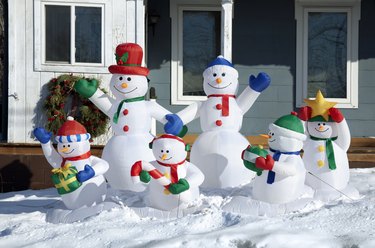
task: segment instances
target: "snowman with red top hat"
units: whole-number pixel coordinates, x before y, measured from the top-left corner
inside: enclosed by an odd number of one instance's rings
[[[99,89],[96,80],[91,81],[81,80],[74,85],[75,90],[81,95],[87,98],[91,101],[104,113],[111,119],[111,125],[115,135],[110,139],[104,148],[102,158],[108,161],[110,167],[105,176],[112,188],[121,190],[142,191],[146,188],[142,185],[135,185],[131,182],[130,175],[130,167],[137,161],[141,159],[148,161],[154,160],[153,154],[147,145],[152,141],[153,137],[150,133],[152,117],[163,123],[165,122],[165,115],[171,113],[153,101],[149,101],[145,100],[145,96],[148,90],[148,81],[147,76],[150,71],[146,68],[141,66],[143,55],[142,49],[139,45],[132,43],[125,43],[117,46],[116,51],[116,60],[117,64],[109,66],[109,71],[113,74],[110,83],[110,89],[114,97],[113,98]]]
[[[185,160],[188,152],[189,148],[180,137],[168,134],[164,134],[159,137],[154,139],[150,145],[156,160],[151,162],[143,161],[138,161],[132,166],[131,175],[134,183],[141,182],[148,183],[149,187],[147,202],[147,206],[161,210],[172,210],[178,208],[183,209],[191,202],[199,197],[199,187],[202,183],[204,179],[203,173],[193,164]]]
[[[68,117],[66,122],[60,128],[55,139],[57,142],[57,152],[54,148],[50,139],[52,134],[43,128],[36,128],[33,132],[35,136],[41,143],[43,152],[50,165],[54,168],[53,172],[58,172],[65,177],[72,173],[74,174],[72,179],[62,179],[56,186],[58,189],[64,204],[68,209],[76,209],[84,207],[88,207],[99,204],[105,200],[107,190],[107,186],[103,175],[108,169],[108,163],[104,160],[90,154],[90,134],[86,131],[85,127],[73,119],[73,117]],[[69,188],[71,183],[78,183],[74,188]]]
[[[200,124],[203,132],[193,144],[190,159],[205,174],[205,180],[202,187],[217,188],[235,187],[249,182],[256,174],[245,169],[241,157],[241,151],[245,149],[249,144],[248,140],[238,132],[242,125],[243,116],[251,107],[262,91],[266,89],[270,83],[270,77],[265,73],[259,73],[257,77],[250,75],[248,85],[242,93],[237,97],[237,92],[239,87],[238,76],[238,72],[231,63],[222,56],[219,56],[210,63],[203,73],[203,85],[204,91],[208,98],[206,101],[194,103],[176,114],[166,116],[168,122],[164,128],[167,133],[178,134],[184,124],[186,124],[199,117],[200,117]]]

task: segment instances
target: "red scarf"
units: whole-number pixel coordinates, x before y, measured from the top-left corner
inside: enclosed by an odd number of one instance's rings
[[[91,152],[89,151],[86,153],[78,156],[72,157],[63,158],[62,162],[60,167],[63,167],[64,166],[66,161],[76,161],[86,159],[90,157],[91,156]]]
[[[222,97],[222,116],[229,116],[229,97],[237,98],[236,97],[235,95],[225,94],[211,94],[213,95],[209,95],[208,98],[213,97]]]
[[[177,170],[178,166],[184,163],[185,163],[186,160],[184,160],[176,164],[169,164],[158,161],[155,161],[159,164],[166,167],[170,167],[171,169],[170,173],[171,177],[171,183],[177,183],[179,179]]]

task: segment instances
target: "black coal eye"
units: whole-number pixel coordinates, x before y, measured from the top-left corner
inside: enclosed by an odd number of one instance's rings
[[[273,136],[274,136],[274,133],[270,134]]]
[[[67,146],[70,147],[70,145]]]
[[[323,123],[323,127],[324,126],[327,124]]]
[[[129,77],[128,76],[127,81],[131,81],[131,78]]]
[[[215,73],[213,73],[213,76],[216,77],[218,75]]]
[[[161,153],[165,152],[163,151],[165,150],[161,150]]]
[[[123,77],[119,77],[119,80],[122,81],[123,79]]]
[[[320,124],[322,123],[318,123],[318,126],[322,125]]]
[[[169,150],[166,150],[166,153],[169,153]]]
[[[65,145],[63,145],[63,148],[65,148]]]
[[[222,73],[223,78],[226,74],[224,73]]]

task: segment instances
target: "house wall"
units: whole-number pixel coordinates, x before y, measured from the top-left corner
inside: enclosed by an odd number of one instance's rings
[[[40,0],[13,0],[8,2],[9,8],[9,94],[17,93],[18,99],[9,97],[8,120],[8,143],[32,143],[36,142],[32,136],[32,131],[35,127],[44,126],[46,121],[42,106],[45,98],[48,94],[46,85],[50,79],[56,77],[61,74],[70,73],[87,76],[93,76],[101,79],[103,88],[108,88],[108,84],[111,77],[110,73],[87,73],[80,71],[73,67],[69,68],[69,72],[55,72],[39,71],[34,68],[34,57],[38,51],[34,51],[34,35],[40,34],[40,31],[34,29],[34,22],[37,16],[34,19],[34,4],[40,4]],[[111,50],[107,49],[106,54],[109,53],[112,57],[112,64],[115,64],[114,51],[117,45],[124,42],[136,42],[143,46],[145,42],[144,37],[144,18],[136,18],[139,16],[144,16],[144,4],[143,0],[103,0],[110,7],[109,14],[106,20],[112,23],[111,27],[103,32],[109,37]],[[108,135],[104,135],[95,140],[94,144],[105,144],[112,132],[108,132]],[[87,3],[98,2],[97,0],[86,0]],[[107,72],[106,67],[103,71]]]
[[[296,73],[296,25],[293,0],[258,0],[254,1],[236,0],[234,5],[232,61],[239,72],[240,92],[247,86],[248,76],[263,71],[269,74],[272,79],[271,85],[266,91],[262,93],[248,113],[244,116],[243,125],[241,131],[244,135],[256,135],[266,132],[269,124],[282,115],[287,114],[296,109],[295,77]],[[353,137],[368,136],[375,136],[375,97],[375,53],[375,3],[371,0],[362,0],[359,43],[359,109],[341,109],[348,121]],[[154,11],[160,15],[160,19],[155,27],[154,34],[150,29],[148,33],[148,66],[151,70],[150,77],[150,85],[156,88],[159,103],[174,113],[180,110],[185,106],[171,106],[170,101],[170,78],[171,40],[169,10],[169,1],[163,1],[149,0],[148,10]],[[195,120],[188,125],[190,133],[201,133],[199,121]],[[163,132],[162,127],[158,125],[157,133]]]

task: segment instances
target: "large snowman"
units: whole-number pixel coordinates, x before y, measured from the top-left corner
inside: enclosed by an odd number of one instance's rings
[[[171,210],[178,207],[181,208],[188,207],[186,205],[199,197],[199,187],[202,183],[204,179],[203,173],[193,164],[186,160],[188,147],[181,138],[173,135],[165,134],[157,138],[151,143],[154,156],[156,160],[149,163],[148,161],[138,161],[133,165],[131,173],[132,177],[135,182],[141,181],[145,183],[149,183],[148,200],[148,206],[162,210]]]
[[[349,179],[349,166],[347,154],[350,145],[351,137],[348,125],[344,117],[338,109],[334,107],[337,103],[326,101],[320,91],[318,91],[315,100],[304,99],[308,106],[301,108],[299,114],[300,119],[304,121],[308,137],[303,147],[304,151],[303,160],[307,170],[306,180],[306,184],[310,186],[319,193],[324,194],[330,194],[330,192],[346,191]]]
[[[267,136],[269,147],[269,153],[266,158],[260,157],[256,158],[255,162],[255,166],[260,169],[264,170],[262,174],[254,179],[253,184],[253,197],[258,200],[274,204],[283,204],[296,200],[304,191],[305,176],[306,172],[300,153],[303,146],[303,142],[306,138],[302,122],[299,120],[296,113],[292,111],[292,115],[284,115],[269,125],[269,132]]]
[[[145,95],[148,90],[148,81],[147,77],[149,70],[141,65],[143,54],[142,48],[138,45],[133,43],[125,43],[117,46],[116,51],[116,57],[117,65],[110,65],[109,70],[113,75],[110,82],[110,89],[114,97],[113,98],[99,89],[95,81],[89,82],[85,80],[81,80],[76,83],[74,87],[77,92],[91,101],[104,113],[111,119],[111,123],[114,135],[108,142],[104,148],[102,158],[108,161],[110,167],[105,176],[112,188],[121,190],[142,191],[145,189],[145,185],[136,185],[132,183],[130,176],[130,170],[132,165],[137,161],[141,159],[148,161],[154,160],[152,152],[147,145],[152,141],[153,137],[150,133],[152,118],[164,123],[166,114],[171,113],[153,101],[145,101]]]
[[[73,191],[69,193],[62,194],[61,197],[63,202],[68,209],[77,209],[83,207],[89,207],[103,202],[106,196],[107,186],[105,179],[103,175],[108,169],[108,163],[104,160],[91,155],[90,150],[90,142],[89,144],[90,135],[83,126],[71,117],[68,117],[66,122],[60,128],[55,139],[58,143],[56,152],[50,140],[51,133],[42,128],[36,128],[33,133],[36,138],[40,141],[44,154],[47,160],[53,168],[58,169],[66,167],[75,167],[77,170],[76,179],[83,184]]]
[[[203,85],[204,91],[208,98],[205,102],[197,102],[192,104],[175,115],[167,115],[168,122],[165,126],[165,131],[169,133],[178,134],[183,124],[186,124],[199,117],[201,126],[203,132],[197,139],[193,145],[190,157],[192,163],[196,165],[205,175],[205,180],[202,185],[203,187],[218,188],[234,187],[248,182],[256,175],[244,168],[241,158],[241,151],[245,149],[249,144],[248,140],[238,132],[242,125],[243,116],[250,108],[263,90],[267,88],[270,83],[270,79],[268,75],[264,73],[260,73],[257,77],[251,75],[249,79],[249,85],[237,98],[236,95],[239,87],[237,71],[230,62],[221,56],[218,56],[215,60],[211,62],[203,73],[204,80]]]

